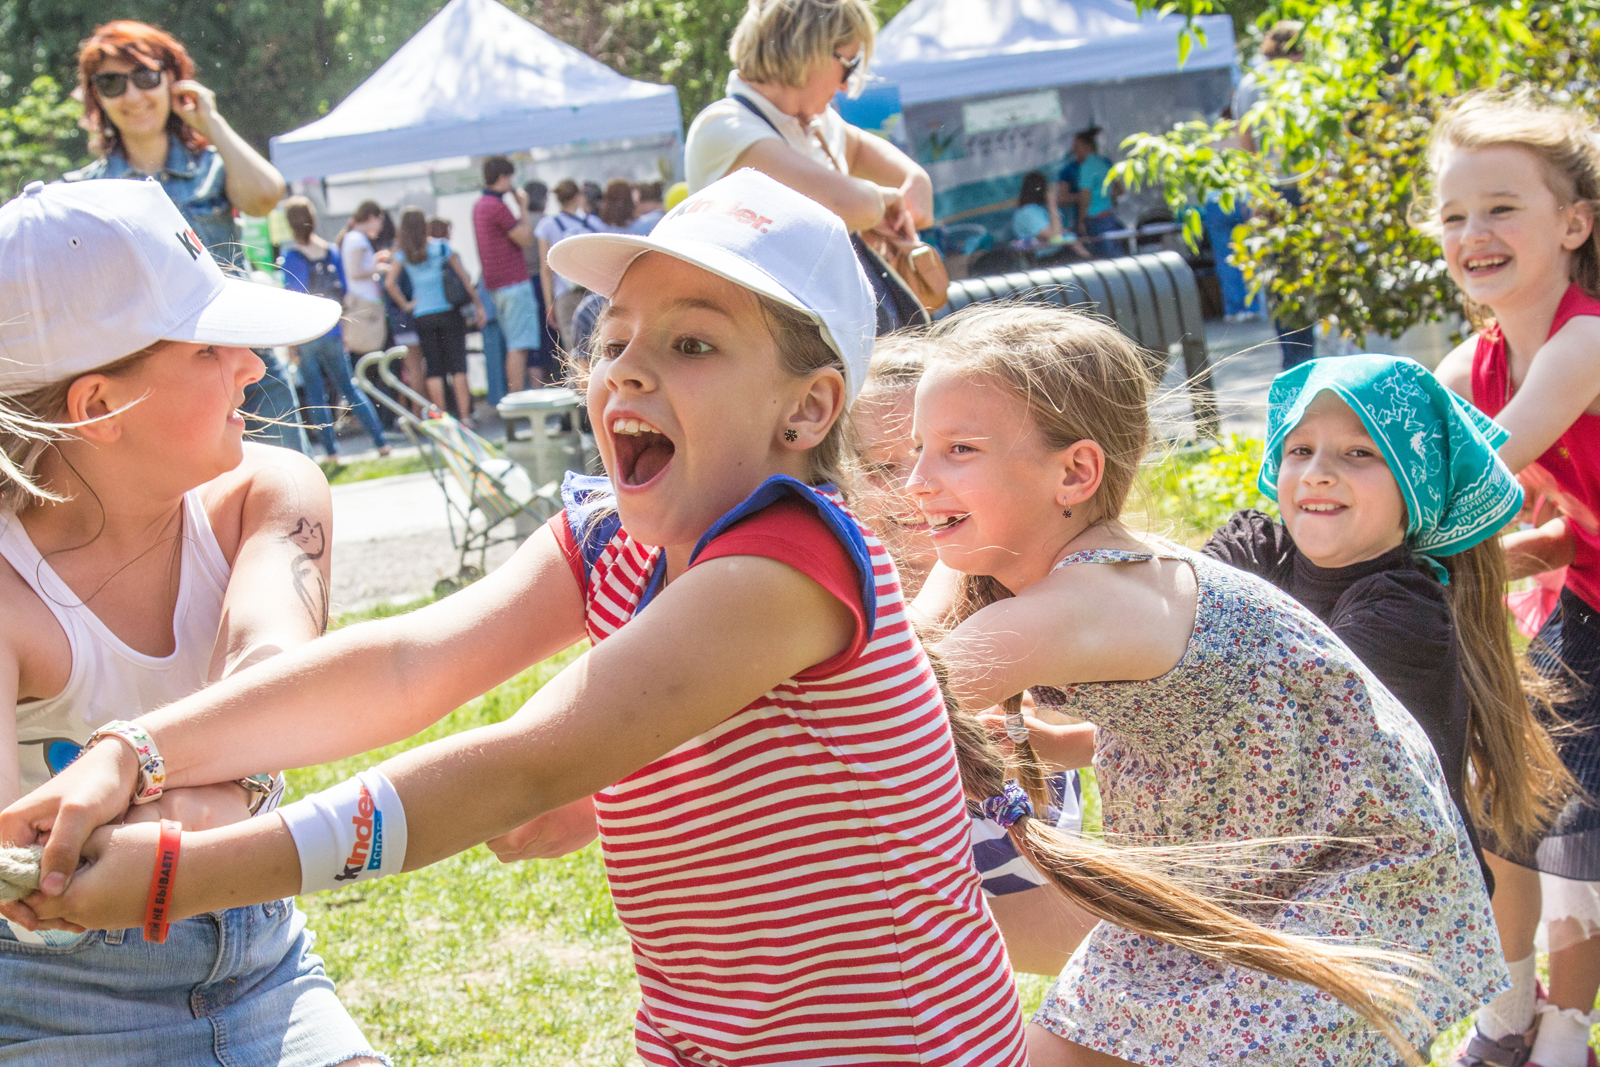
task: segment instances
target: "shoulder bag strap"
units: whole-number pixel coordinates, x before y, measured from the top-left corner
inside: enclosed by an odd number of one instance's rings
[[[743,94],[735,93],[730,98],[737,101],[765,123],[783,139],[782,133],[770,117],[765,114],[758,105]]]

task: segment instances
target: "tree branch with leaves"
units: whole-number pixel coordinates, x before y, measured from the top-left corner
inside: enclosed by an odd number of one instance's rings
[[[1236,121],[1189,122],[1164,133],[1135,135],[1123,143],[1125,157],[1112,174],[1130,187],[1160,187],[1194,245],[1200,237],[1199,205],[1214,195],[1228,211],[1242,199],[1255,214],[1237,233],[1233,254],[1252,286],[1265,287],[1275,300],[1277,317],[1293,326],[1336,318],[1341,329],[1359,339],[1373,333],[1394,337],[1414,325],[1440,319],[1459,304],[1434,243],[1407,221],[1427,194],[1426,142],[1435,116],[1451,99],[1474,88],[1536,85],[1555,97],[1593,108],[1600,100],[1600,0],[1476,3],[1433,0],[1358,0],[1338,6],[1277,0],[1255,20],[1260,29],[1287,18],[1303,22],[1304,62],[1257,62],[1251,67],[1263,91],[1259,102]],[[1187,0],[1162,7],[1193,19],[1226,6],[1213,0]],[[1266,150],[1255,154],[1235,145],[1241,128]]]

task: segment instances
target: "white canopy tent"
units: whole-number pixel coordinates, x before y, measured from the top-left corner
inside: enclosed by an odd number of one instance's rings
[[[493,0],[452,0],[326,117],[270,140],[272,161],[289,181],[446,158],[515,152],[582,141],[603,142],[668,135],[681,139],[681,116],[675,87],[631,80],[550,35]]]
[[[1232,20],[1224,15],[1201,17],[1196,23],[1207,39],[1202,47],[1197,41],[1180,68],[1177,40],[1186,23],[1181,16],[1138,15],[1129,0],[913,0],[879,33],[871,66],[875,75],[899,86],[901,106],[1030,89],[1231,67],[1235,60]]]

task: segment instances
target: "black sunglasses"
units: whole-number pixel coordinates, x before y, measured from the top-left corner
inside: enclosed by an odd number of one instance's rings
[[[841,80],[847,80],[856,74],[864,59],[864,48],[853,58],[847,59],[836,52],[833,53],[833,58],[839,62],[843,68],[844,76]]]
[[[164,75],[163,69],[141,68],[130,73],[118,72],[107,72],[95,74],[90,80],[97,93],[104,98],[115,98],[124,94],[130,81],[139,89],[148,91],[157,88],[162,82]]]

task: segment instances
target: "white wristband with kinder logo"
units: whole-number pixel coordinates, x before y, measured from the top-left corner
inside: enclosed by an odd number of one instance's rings
[[[367,770],[336,786],[283,807],[278,810],[295,842],[302,868],[302,893],[322,891],[400,873],[405,859],[407,838],[403,804],[386,776],[377,770]]]

